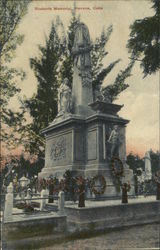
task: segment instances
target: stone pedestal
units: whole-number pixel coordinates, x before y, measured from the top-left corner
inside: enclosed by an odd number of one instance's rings
[[[80,174],[86,178],[95,176],[100,174],[105,177],[107,186],[104,195],[105,196],[119,195],[116,190],[115,186],[113,182],[113,176],[112,176],[110,160],[108,160],[108,156],[109,146],[106,142],[106,138],[109,137],[111,127],[115,124],[119,126],[119,135],[122,142],[119,148],[119,156],[123,163],[125,167],[127,181],[130,181],[132,173],[131,174],[132,170],[128,169],[128,168],[125,162],[126,160],[126,150],[125,131],[125,127],[128,122],[129,121],[122,118],[115,114],[107,114],[103,113],[94,111],[93,115],[88,117],[76,116],[73,115],[68,118],[50,126],[42,131],[45,135],[46,138],[45,165],[38,177],[47,178],[51,175],[53,175],[61,179],[66,170],[71,170],[75,176]]]

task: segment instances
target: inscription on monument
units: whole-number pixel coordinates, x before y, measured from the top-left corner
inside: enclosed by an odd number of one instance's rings
[[[76,148],[75,146],[76,150],[75,155],[75,159],[79,161],[83,161],[84,157],[84,138],[80,132],[76,132],[75,137],[75,142]]]
[[[88,134],[88,160],[93,160],[97,159],[97,131],[95,130],[91,131],[89,131]]]
[[[60,160],[66,158],[66,139],[65,137],[61,137],[60,139],[59,137],[59,140],[51,146],[51,150],[50,155],[51,159],[55,161]]]

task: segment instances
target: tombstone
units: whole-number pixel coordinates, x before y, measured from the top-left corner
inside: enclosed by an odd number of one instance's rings
[[[15,198],[15,200],[17,200],[21,199],[20,195],[18,194],[20,193],[18,193]]]
[[[74,62],[73,73],[72,91],[66,87],[66,93],[65,97],[59,88],[59,105],[58,109],[59,113],[53,121],[48,127],[43,129],[42,132],[46,139],[45,165],[38,177],[39,178],[49,178],[50,175],[57,176],[60,180],[66,171],[67,170],[73,171],[75,176],[80,176],[85,177],[85,179],[93,177],[97,175],[103,175],[107,184],[107,188],[101,196],[111,196],[116,195],[120,196],[121,194],[117,192],[110,169],[111,162],[108,153],[110,147],[106,142],[106,137],[108,138],[115,125],[118,126],[118,139],[119,145],[112,145],[112,151],[118,155],[123,164],[127,181],[129,181],[134,188],[133,172],[126,163],[126,126],[129,121],[119,116],[118,113],[123,106],[111,103],[107,96],[109,96],[107,92],[102,91],[102,98],[94,100],[93,96],[95,91],[92,84],[91,69],[91,56],[90,54],[92,47],[88,28],[85,24],[81,23],[75,27],[74,42],[72,53]],[[61,84],[67,83],[67,80]]]
[[[7,193],[5,198],[5,202],[4,217],[4,221],[12,221],[13,217],[12,218],[13,203],[13,185],[11,182],[7,188]]]
[[[46,203],[46,199],[42,199],[44,198],[46,198],[46,190],[44,189],[42,189],[41,194],[41,198],[42,198],[40,201],[40,211],[43,211],[45,207]]]
[[[31,194],[31,190],[32,189],[28,188],[27,193],[26,200],[27,198],[26,203],[29,204],[31,203],[31,200],[27,200],[32,198]]]
[[[58,199],[59,197],[58,202],[58,213],[60,214],[64,214],[64,210],[65,200],[65,195],[63,191],[60,191],[58,195]]]

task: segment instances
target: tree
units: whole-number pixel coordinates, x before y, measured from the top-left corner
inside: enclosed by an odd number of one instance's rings
[[[160,152],[155,152],[151,150],[150,153],[151,160],[152,172],[153,176],[159,169],[160,171]]]
[[[20,135],[25,137],[24,145],[26,149],[30,152],[34,154],[38,154],[43,155],[44,151],[44,138],[40,134],[41,129],[48,126],[51,121],[53,120],[57,113],[57,93],[59,84],[58,75],[58,70],[59,64],[61,60],[61,56],[63,51],[63,44],[61,44],[60,40],[57,33],[54,23],[52,23],[51,31],[48,39],[46,36],[45,46],[39,46],[39,51],[40,53],[38,57],[32,58],[30,59],[30,63],[31,69],[33,69],[36,77],[38,85],[37,89],[37,93],[33,95],[30,99],[25,99],[23,102],[23,108],[28,110],[30,115],[32,118],[32,122],[23,128]]]
[[[125,82],[127,78],[131,76],[131,72],[134,64],[134,61],[131,61],[129,65],[126,68],[126,69],[120,71],[117,76],[113,84],[108,85],[105,89],[108,93],[110,97],[112,103],[114,101],[119,97],[117,96],[123,91],[129,87],[129,84],[126,84]]]
[[[73,72],[73,61],[72,50],[74,39],[74,34],[75,26],[80,22],[79,18],[76,18],[75,13],[71,13],[73,14],[69,25],[66,37],[66,44],[64,51],[64,55],[62,63],[60,70],[60,81],[63,81],[64,78],[68,78],[69,82],[69,85],[72,89]]]
[[[145,163],[142,157],[141,159],[138,155],[134,155],[132,152],[127,155],[127,163],[134,172],[135,173],[138,168],[142,168],[140,169],[145,170]],[[160,154],[159,152],[155,152],[151,150],[150,152],[151,164],[152,172],[153,176],[159,169],[160,163]]]
[[[27,157],[27,155],[22,153],[19,157],[15,155],[11,157],[5,163],[3,169],[1,169],[0,180],[0,185],[1,191],[5,184],[6,188],[8,186],[10,182],[13,182],[13,178],[14,180],[16,176],[18,180],[23,176],[25,176],[29,178],[30,179],[38,175],[38,174],[42,169],[44,165],[44,160],[40,158],[36,159],[37,158],[32,158],[29,154]]]
[[[130,53],[131,53],[131,57],[135,60],[139,60],[141,61],[140,65],[143,69],[144,77],[150,74],[152,74],[156,72],[160,69],[160,30],[159,26],[160,18],[160,1],[158,0],[152,0],[153,5],[152,8],[153,8],[155,12],[154,16],[143,18],[145,19],[136,20],[130,27],[131,31],[130,33],[130,37],[128,41],[127,47]]]
[[[127,163],[131,169],[132,169],[134,173],[137,173],[137,169],[139,169],[139,168],[143,170],[145,169],[143,158],[142,160],[138,155],[134,155],[132,152],[128,154],[127,157]]]
[[[10,67],[9,64],[12,60],[14,58],[16,49],[23,41],[24,37],[16,33],[18,27],[21,20],[26,13],[28,5],[30,1],[29,0],[21,1],[11,1],[1,0],[0,3],[0,58],[1,62],[0,69],[0,73],[1,95],[0,99],[1,111],[1,120],[2,124],[1,133],[2,140],[7,143],[11,146],[16,142],[13,131],[20,126],[22,121],[23,115],[18,112],[13,112],[9,107],[8,109],[8,104],[11,98],[20,92],[20,88],[17,87],[16,82],[19,77],[22,81],[25,75],[23,71]],[[12,130],[10,129],[14,130],[10,133],[8,132]]]

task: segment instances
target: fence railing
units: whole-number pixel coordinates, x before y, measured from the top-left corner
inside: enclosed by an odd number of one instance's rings
[[[30,193],[29,195],[28,193],[26,197],[22,197],[14,198],[13,188],[13,184],[11,182],[7,188],[7,193],[5,197],[5,201],[3,217],[4,222],[11,221],[13,220],[13,208],[15,203],[22,202],[27,204],[25,205],[29,204],[34,201],[39,201],[40,205],[40,211],[44,211],[45,207],[47,202],[46,201],[51,198],[54,199],[58,200],[58,214],[60,215],[64,215],[65,196],[63,191],[59,191],[58,196],[50,195],[49,196],[46,190],[42,190],[39,197],[31,197]]]
[[[18,193],[13,192],[13,185],[11,182],[7,188],[7,193],[6,195],[1,194],[1,198],[3,195],[4,205],[4,214],[3,212],[4,217],[4,221],[11,221],[13,218],[13,209],[15,204],[21,202],[27,205],[32,204],[30,203],[38,202],[39,204],[39,209],[40,211],[44,211],[47,204],[47,199],[49,204],[56,200],[58,201],[58,213],[60,214],[64,214],[65,197],[65,193],[62,191],[59,192],[58,195],[52,195],[48,194],[48,191],[43,189],[39,194],[35,193],[31,193],[28,191],[26,195],[23,191],[23,194],[22,192],[20,197]],[[84,199],[87,200],[113,200],[119,199],[119,200],[123,197],[119,196],[104,196],[100,197],[98,196],[94,197],[87,198],[86,196]],[[141,195],[146,196],[153,195],[153,193],[147,192]],[[136,195],[129,196],[129,198],[134,198],[139,196],[138,194]],[[66,199],[67,201],[67,197],[66,195]],[[5,195],[5,199],[4,198]]]

